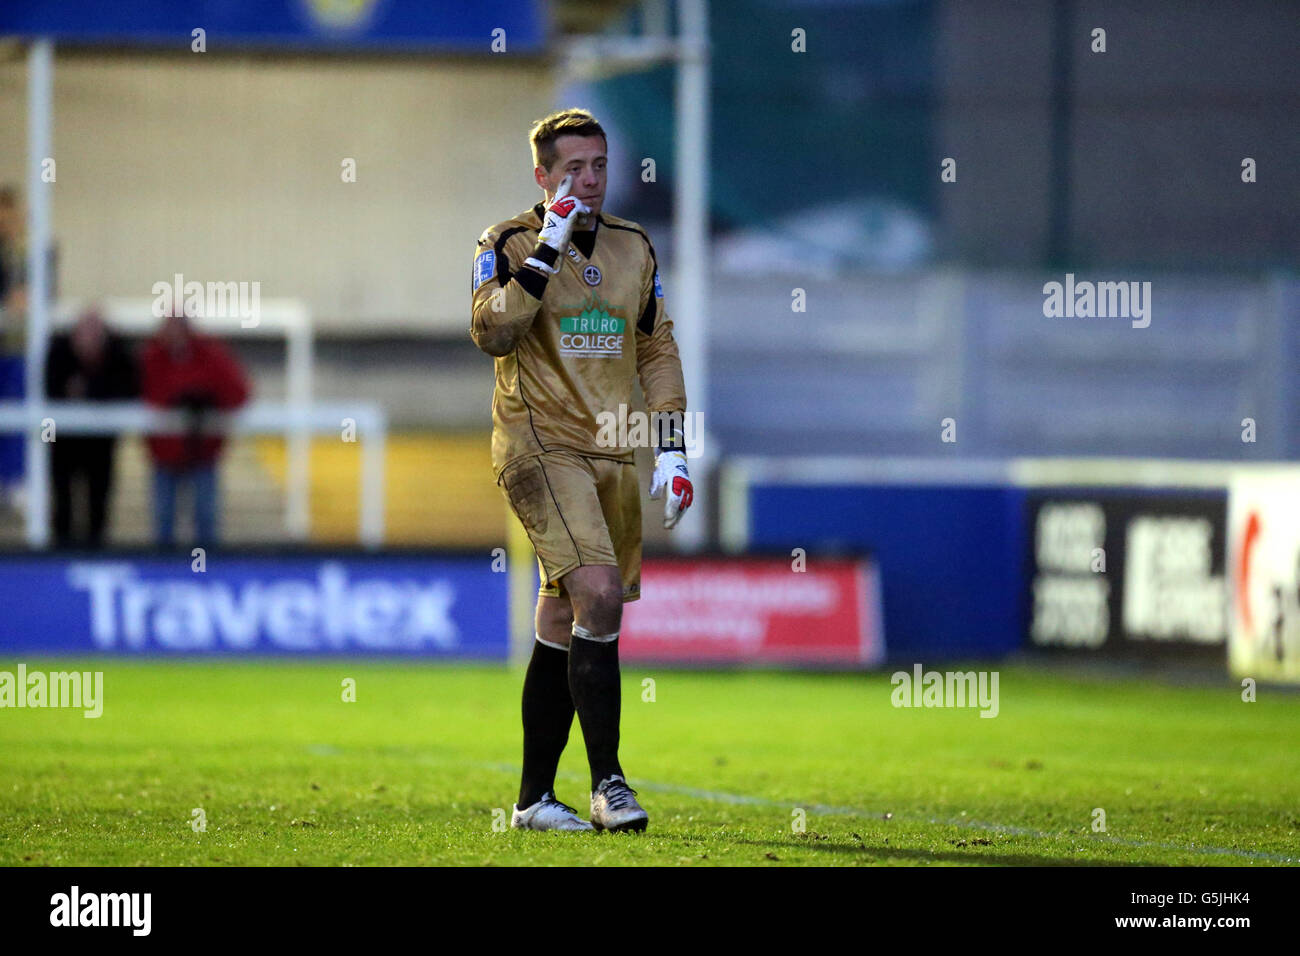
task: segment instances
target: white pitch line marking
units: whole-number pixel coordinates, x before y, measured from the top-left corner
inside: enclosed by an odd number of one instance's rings
[[[714,802],[775,808],[805,807],[810,813],[880,819],[883,813],[854,808],[776,800],[765,798],[661,783],[640,781],[637,786],[648,791],[675,794]],[[1193,854],[1222,855],[1284,863],[1298,863],[1300,858],[1267,852],[1208,846],[1185,846],[1177,844],[1127,839],[1109,836],[1083,836],[1089,842],[1107,842],[1129,847],[1162,849]],[[1041,839],[1059,839],[1072,837],[1067,833],[1051,833],[1034,829],[965,819],[928,818],[923,821],[935,825],[949,825]],[[518,774],[522,768],[516,765],[481,763],[481,767]],[[587,779],[580,774],[565,772],[560,775],[569,779]],[[917,822],[918,818],[894,812],[895,818]]]

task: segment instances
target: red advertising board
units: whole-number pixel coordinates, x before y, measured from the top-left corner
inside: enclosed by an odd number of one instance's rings
[[[867,667],[882,662],[884,654],[877,567],[869,558],[807,560],[805,569],[796,571],[790,558],[647,558],[643,564],[641,600],[625,605],[619,655],[625,661],[683,664],[735,664]]]

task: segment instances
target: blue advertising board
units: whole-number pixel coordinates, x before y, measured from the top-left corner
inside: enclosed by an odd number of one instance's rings
[[[490,560],[473,557],[327,555],[208,555],[205,570],[195,571],[187,554],[104,557],[0,557],[0,653],[166,655],[389,655],[506,660],[508,649],[506,573],[493,573]]]
[[[752,486],[749,497],[749,548],[767,552],[806,548],[810,561],[816,553],[870,552],[879,562],[888,657],[891,662],[929,661],[1002,657],[1020,649],[1024,632],[1023,590],[1025,557],[1024,489],[1006,486],[781,484]]]
[[[440,51],[489,54],[494,41],[508,53],[540,53],[546,41],[546,10],[540,0],[477,0],[473,3],[430,0],[160,0],[59,0],[6,0],[0,7],[0,35],[41,36],[61,41],[161,45],[190,49],[192,30],[203,29],[208,51],[231,45],[275,47]]]

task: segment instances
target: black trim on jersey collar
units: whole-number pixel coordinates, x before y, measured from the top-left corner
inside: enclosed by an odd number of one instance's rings
[[[609,228],[633,232],[641,237],[646,244],[652,258],[652,262],[657,272],[657,258],[654,251],[653,246],[647,234],[641,229],[630,226],[624,226],[604,221],[602,216],[598,214],[598,222],[604,222]]]
[[[626,226],[608,222],[603,219],[603,213],[597,215],[598,223],[602,223],[612,229],[618,229],[633,232],[641,236],[651,250],[652,258],[653,256],[653,248],[647,235],[642,229],[631,226]]]
[[[637,322],[637,329],[647,335],[653,334],[656,310],[655,297],[653,290],[642,313]],[[657,260],[651,241],[648,236],[643,230],[630,226],[623,226],[612,223],[606,223],[611,229],[619,229],[636,233],[643,239],[651,255],[654,274],[658,273]],[[603,220],[598,214],[598,222]]]

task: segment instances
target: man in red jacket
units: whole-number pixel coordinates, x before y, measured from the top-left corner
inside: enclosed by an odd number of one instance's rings
[[[174,546],[174,523],[177,494],[181,484],[190,484],[193,498],[196,542],[202,545],[216,544],[218,492],[216,470],[225,439],[220,435],[202,433],[206,420],[213,411],[233,410],[243,405],[249,397],[249,386],[244,371],[232,353],[219,341],[193,329],[183,313],[176,312],[166,318],[158,334],[145,346],[141,361],[142,395],[146,402],[160,408],[185,410],[188,428],[184,434],[149,435],[148,444],[154,467],[154,508],[156,539],[160,547]]]

